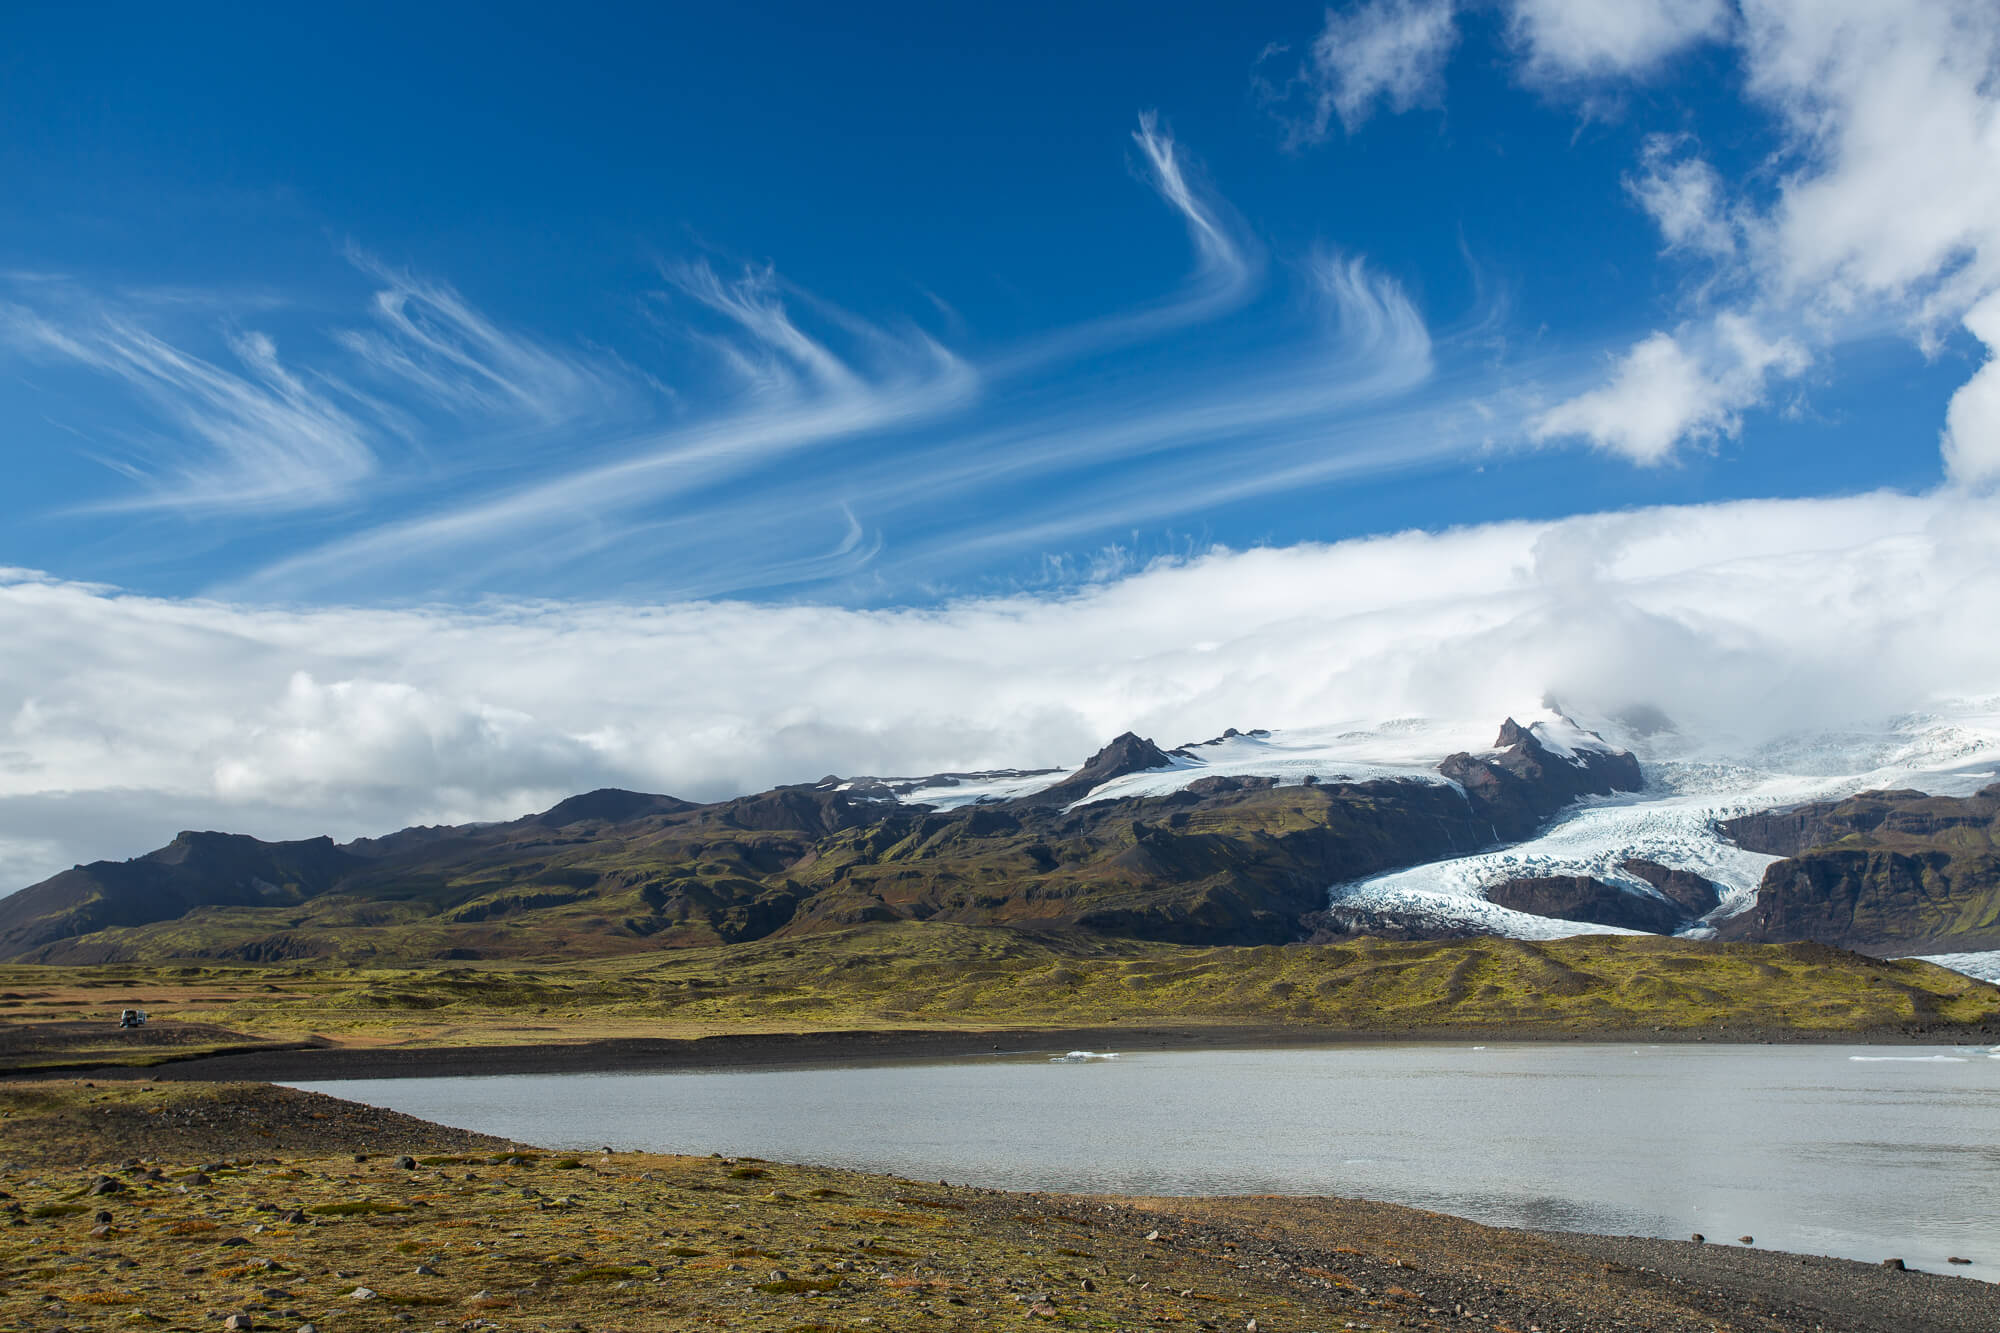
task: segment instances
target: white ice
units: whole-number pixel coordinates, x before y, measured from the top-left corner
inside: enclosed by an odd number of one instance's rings
[[[1633,743],[1648,782],[1645,791],[1584,802],[1559,818],[1542,835],[1526,842],[1399,871],[1332,889],[1332,902],[1372,909],[1421,910],[1435,919],[1528,939],[1602,932],[1607,928],[1510,913],[1484,900],[1485,890],[1511,878],[1589,875],[1640,894],[1654,895],[1652,888],[1620,867],[1631,856],[1694,872],[1719,884],[1723,901],[1707,920],[1716,922],[1750,907],[1765,868],[1778,858],[1744,851],[1725,840],[1716,825],[1732,817],[1884,788],[1915,788],[1937,794],[1968,794],[1993,781],[2000,762],[2000,716],[1988,700],[1886,721],[1881,728],[1790,737],[1739,758],[1701,752],[1675,737]]]
[[[1980,980],[2000,985],[2000,951],[1986,951],[1917,956],[1919,960],[1929,962],[1964,974]]]

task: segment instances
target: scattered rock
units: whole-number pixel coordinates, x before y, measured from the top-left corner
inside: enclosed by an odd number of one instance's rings
[[[1750,1245],[1754,1244],[1754,1237],[1750,1235],[1744,1235],[1739,1237],[1739,1242],[1746,1245]]]
[[[121,1182],[111,1177],[100,1175],[87,1192],[91,1196],[102,1196],[120,1193],[125,1191],[127,1187]]]
[[[212,1184],[211,1176],[202,1171],[196,1171],[187,1178],[185,1183],[191,1186],[206,1186]]]
[[[1972,1263],[1971,1259],[1955,1256],[1950,1256],[1946,1259],[1948,1264],[1957,1265],[1968,1265]]]
[[[366,1286],[359,1286],[349,1293],[349,1299],[357,1301],[375,1300],[379,1294]]]
[[[232,1314],[223,1321],[223,1328],[234,1331],[253,1330],[257,1327],[251,1316],[244,1314]]]
[[[1889,1258],[1882,1261],[1880,1266],[1885,1269],[1893,1271],[1907,1271],[1906,1262],[1900,1258]]]
[[[1147,1242],[1156,1242],[1160,1240],[1160,1233],[1158,1230],[1148,1231],[1144,1238]]]
[[[94,1221],[100,1224],[107,1224],[113,1221],[113,1214],[107,1210],[100,1210],[94,1214]]]
[[[414,1275],[435,1277],[441,1275],[439,1271],[425,1264],[419,1264],[413,1270]]]
[[[405,1155],[396,1158],[393,1163],[394,1168],[406,1170],[415,1170],[417,1163],[413,1157]]]
[[[1701,1244],[1705,1243],[1705,1236],[1701,1233],[1697,1232],[1692,1234],[1691,1241],[1696,1244]]]

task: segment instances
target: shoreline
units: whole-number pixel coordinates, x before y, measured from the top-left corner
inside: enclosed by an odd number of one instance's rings
[[[971,1030],[905,1029],[722,1033],[678,1038],[619,1037],[565,1043],[432,1046],[355,1046],[297,1043],[165,1059],[149,1065],[92,1064],[87,1059],[0,1071],[0,1078],[29,1080],[79,1077],[186,1082],[332,1082],[361,1079],[660,1072],[799,1067],[950,1059],[986,1055],[1038,1054],[1081,1049],[1121,1052],[1481,1043],[1486,1044],[1991,1046],[1996,1036],[1990,1031],[1943,1028],[1837,1031],[1728,1027],[1702,1031],[1635,1029],[1528,1031],[1506,1026],[1458,1026],[1400,1030],[1337,1030],[1291,1026],[1149,1025]]]
[[[1728,1244],[1494,1226],[1406,1206],[1335,1196],[1121,1196],[1009,1191],[754,1159],[634,1153],[549,1153],[320,1094],[263,1085],[68,1085],[0,1083],[0,1183],[18,1205],[0,1248],[15,1263],[45,1260],[50,1244],[83,1251],[80,1264],[34,1270],[0,1296],[0,1322],[95,1319],[105,1304],[236,1311],[260,1329],[334,1317],[351,1330],[397,1328],[401,1308],[470,1306],[513,1327],[579,1318],[618,1333],[725,1320],[730,1328],[795,1331],[809,1312],[882,1328],[975,1331],[1074,1314],[1106,1327],[1321,1329],[1703,1333],[1982,1333],[2000,1325],[2000,1286],[1975,1276]],[[127,1154],[141,1129],[152,1139],[154,1170]]]

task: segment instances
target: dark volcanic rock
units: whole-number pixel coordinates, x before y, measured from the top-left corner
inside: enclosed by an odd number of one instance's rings
[[[1699,918],[1714,910],[1720,903],[1720,893],[1715,883],[1691,871],[1667,867],[1641,858],[1629,858],[1622,863],[1623,869],[1650,884],[1665,897],[1682,908],[1689,918]]]
[[[1788,857],[1767,868],[1753,908],[1721,924],[1721,938],[1769,942],[1812,940],[1845,948],[1884,953],[1956,952],[2000,948],[2000,784],[1966,797],[1938,797],[1907,790],[1867,792],[1840,802],[1823,802],[1726,822],[1722,830],[1746,848]]]
[[[1499,732],[1494,752],[1477,755],[1460,752],[1440,763],[1439,772],[1460,784],[1477,812],[1491,822],[1495,841],[1517,841],[1532,835],[1548,818],[1567,805],[1586,796],[1639,790],[1645,783],[1635,756],[1623,751],[1578,750],[1572,759],[1546,747],[1532,732],[1509,717]]]
[[[1151,741],[1128,732],[1119,736],[1090,758],[1080,770],[1065,780],[1041,791],[1017,799],[1009,804],[1017,806],[1063,806],[1078,800],[1100,785],[1127,774],[1170,766],[1173,760]]]
[[[1687,918],[1674,905],[1640,893],[1628,891],[1586,875],[1516,878],[1487,889],[1486,900],[1501,906],[1546,917],[1667,934],[1684,924]]]
[[[137,926],[176,919],[197,907],[259,907],[293,905],[317,895],[363,864],[324,837],[296,842],[267,843],[247,836],[213,832],[182,832],[169,846],[125,862],[101,861],[78,867],[0,900],[0,956],[19,957],[38,946],[114,926]]]
[[[553,828],[584,822],[624,823],[654,815],[676,814],[694,808],[693,804],[670,796],[649,794],[611,788],[605,788],[568,798],[543,813],[531,817],[534,822]]]

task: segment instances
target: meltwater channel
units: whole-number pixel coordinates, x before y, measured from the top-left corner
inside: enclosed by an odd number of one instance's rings
[[[1980,1049],[1830,1046],[1421,1045],[1126,1054],[1118,1058],[1055,1063],[1044,1053],[842,1067],[337,1081],[296,1085],[539,1146],[755,1156],[1009,1189],[1146,1194],[1333,1194],[1384,1200],[1513,1227],[1683,1238],[1696,1231],[1728,1244],[1747,1234],[1763,1247],[1874,1261],[1893,1256],[1924,1268],[2000,1281],[2000,1058]],[[1946,1269],[1948,1255],[1975,1261]]]

